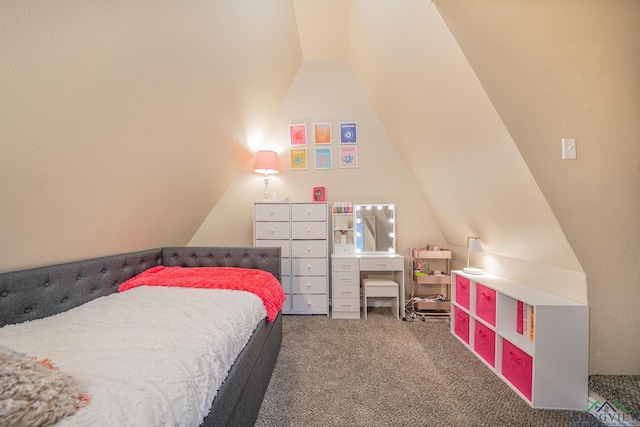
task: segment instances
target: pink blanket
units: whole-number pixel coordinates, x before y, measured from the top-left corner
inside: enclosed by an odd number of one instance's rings
[[[272,322],[282,308],[285,298],[281,283],[270,273],[262,270],[230,267],[173,267],[160,266],[151,268],[124,282],[119,286],[118,291],[122,292],[140,286],[167,286],[239,290],[250,292],[260,297],[267,311],[267,319]]]

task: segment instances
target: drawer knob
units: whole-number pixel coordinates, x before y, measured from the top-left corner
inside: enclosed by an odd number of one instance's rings
[[[310,233],[311,231],[311,229],[309,228],[307,228],[307,232]]]
[[[311,283],[309,283],[307,284],[308,288],[311,288]]]
[[[308,306],[311,306],[311,302],[309,300],[308,302]]]
[[[275,230],[274,228],[271,228],[270,231],[272,234],[276,231]]]
[[[307,269],[308,267],[308,270],[311,270],[312,267],[310,266],[312,265],[308,265]]]
[[[307,250],[309,252],[311,252],[311,247],[308,247]]]

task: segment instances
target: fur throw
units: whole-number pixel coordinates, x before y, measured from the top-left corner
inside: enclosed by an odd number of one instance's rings
[[[39,361],[22,354],[0,347],[0,426],[7,427],[38,426],[48,426],[67,416],[71,415],[90,403],[90,397],[80,393],[71,377],[61,372],[47,359]]]

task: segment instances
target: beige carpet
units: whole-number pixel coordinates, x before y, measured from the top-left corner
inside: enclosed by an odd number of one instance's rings
[[[451,335],[447,318],[410,322],[393,319],[387,307],[370,310],[368,320],[336,320],[321,316],[285,316],[283,320],[284,335],[282,348],[255,426],[538,426],[574,426],[574,411],[533,410],[482,363],[478,360]],[[632,408],[640,402],[629,401],[625,404]]]

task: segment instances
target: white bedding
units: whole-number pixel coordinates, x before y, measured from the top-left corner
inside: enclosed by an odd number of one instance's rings
[[[0,328],[0,345],[41,359],[48,358],[58,367],[81,383],[82,391],[91,395],[92,403],[72,416],[60,421],[56,426],[198,426],[208,412],[215,396],[237,356],[247,343],[257,325],[267,314],[259,297],[247,292],[213,289],[143,287],[97,299],[74,309],[48,318]]]

